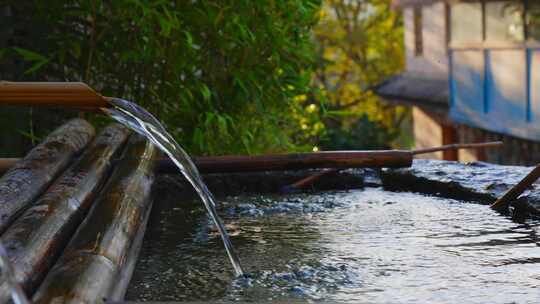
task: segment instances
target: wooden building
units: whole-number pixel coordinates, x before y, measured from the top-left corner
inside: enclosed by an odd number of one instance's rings
[[[540,162],[540,88],[540,0],[459,1],[451,0],[401,0],[394,2],[395,7],[401,9],[403,13],[405,31],[406,71],[377,86],[376,91],[379,95],[392,102],[411,105],[413,109],[413,129],[417,148],[457,142],[502,140],[506,143],[503,149],[476,152],[472,151],[429,155],[429,157],[465,161],[480,160],[508,164],[532,164]]]

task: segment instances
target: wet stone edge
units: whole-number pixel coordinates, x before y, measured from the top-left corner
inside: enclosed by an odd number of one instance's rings
[[[411,168],[385,169],[381,171],[381,178],[384,188],[391,191],[410,191],[489,205],[513,186],[532,169],[531,167],[498,165],[481,162],[463,163],[452,161],[419,159],[414,161]],[[540,214],[540,183],[538,181],[512,204],[517,211],[536,216]]]

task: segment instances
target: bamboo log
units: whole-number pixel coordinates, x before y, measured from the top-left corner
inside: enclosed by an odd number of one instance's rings
[[[389,168],[410,167],[412,164],[413,156],[418,154],[455,149],[486,148],[500,146],[503,142],[494,142],[467,144],[455,144],[426,149],[414,150],[385,150],[363,151],[334,151],[307,153],[243,156],[194,157],[194,161],[201,173],[239,172],[307,169],[322,168],[332,168],[336,169],[355,168]],[[157,172],[162,173],[174,173],[178,171],[175,166],[169,159],[163,159],[158,162]],[[330,174],[330,171],[323,175]]]
[[[502,141],[493,142],[464,144],[454,144],[431,148],[408,151],[402,150],[370,151],[343,151],[308,153],[243,156],[230,155],[226,156],[208,157],[194,157],[194,161],[200,172],[207,173],[243,172],[262,171],[293,170],[321,168],[353,168],[357,167],[361,168],[370,167],[374,168],[389,167],[407,167],[411,165],[413,156],[419,154],[456,149],[472,149],[496,147],[502,145]],[[177,167],[168,159],[159,159],[156,170],[160,173],[177,173]],[[17,159],[0,159],[0,173],[10,167]]]
[[[260,171],[299,170],[303,169],[324,168],[346,168],[369,167],[379,168],[382,167],[409,167],[412,163],[412,154],[410,151],[398,150],[388,150],[384,151],[342,151],[307,153],[285,154],[247,156],[234,155],[205,157],[194,157],[193,160],[201,173],[251,172]],[[156,172],[163,173],[173,174],[178,173],[177,167],[169,158],[156,160]],[[0,164],[0,170],[8,166],[16,160],[12,159],[4,159]]]
[[[129,130],[117,124],[113,124],[105,128],[78,160],[58,178],[42,197],[11,224],[2,236],[2,241],[6,246],[8,255],[15,265],[15,276],[28,294],[32,294],[46,273],[67,243],[84,217],[91,205],[97,192],[106,179],[112,163],[112,158],[116,156],[126,142]],[[7,284],[1,284],[0,289],[0,303],[7,302],[10,296],[10,292]]]
[[[540,177],[540,165],[538,165],[532,170],[521,180],[513,187],[510,189],[494,203],[491,206],[491,208],[500,212],[504,212],[508,211],[508,207],[510,206],[511,202],[515,200]]]
[[[51,106],[74,107],[82,109],[93,109],[106,107],[110,106],[106,98],[100,95],[84,83],[76,82],[14,82],[0,81],[0,104],[5,105],[42,106]]]
[[[73,237],[61,257],[48,274],[34,296],[35,303],[94,303],[103,299],[121,300],[122,292],[115,291],[117,286],[125,286],[125,282],[119,282],[119,278],[130,279],[121,270],[131,262],[126,260],[134,255],[130,252],[136,244],[137,234],[142,226],[146,226],[145,220],[151,208],[150,192],[153,179],[153,164],[152,159],[156,156],[157,152],[153,145],[144,140],[139,135],[134,135],[130,140],[127,148],[123,155],[123,160],[115,168],[111,177],[103,189],[94,206]],[[120,298],[111,298],[112,295]]]
[[[228,155],[228,156],[194,157],[193,160],[201,173],[251,172],[262,171],[296,170],[318,168],[344,168],[367,167],[406,167],[411,165],[412,161],[412,155],[410,151],[392,150],[386,151],[344,151],[290,154],[260,155],[252,156]],[[176,166],[169,158],[156,160],[156,169],[157,173],[174,174],[179,172]],[[16,157],[11,159],[0,159],[0,173],[17,161]]]
[[[204,157],[195,157],[194,161],[201,173],[242,172],[286,170],[294,170],[316,168],[346,168],[369,167],[379,168],[380,167],[409,167],[412,163],[412,155],[410,151],[398,150],[388,150],[384,151],[341,151],[306,153],[265,155],[247,156],[226,156]],[[159,159],[156,170],[160,173],[176,173],[177,170],[174,164],[168,159]]]
[[[8,225],[42,193],[69,164],[72,159],[85,148],[94,135],[94,130],[92,126],[85,121],[80,119],[74,119],[60,127],[52,133],[41,143],[33,149],[20,161],[15,164],[0,180],[0,233],[4,231]]]

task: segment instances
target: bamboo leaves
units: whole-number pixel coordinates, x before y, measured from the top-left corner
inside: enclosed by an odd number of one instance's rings
[[[23,73],[28,74],[30,74],[35,72],[38,70],[43,66],[49,62],[49,58],[32,51],[17,47],[13,47],[13,50],[18,54],[26,61],[32,63],[32,66]]]
[[[291,147],[296,133],[301,131],[292,115],[293,97],[310,91],[311,72],[314,64],[314,46],[311,39],[311,28],[316,23],[321,0],[254,1],[244,0],[153,1],[131,0],[106,1],[52,0],[47,2],[33,1],[5,0],[15,14],[4,21],[12,25],[13,33],[26,32],[30,35],[8,37],[7,41],[17,41],[17,56],[27,63],[22,72],[10,71],[10,74],[32,73],[31,80],[50,79],[87,82],[108,96],[117,96],[137,102],[158,116],[167,125],[173,129],[173,134],[188,151],[195,154],[282,151]],[[206,121],[208,112],[224,118]],[[294,86],[293,90],[285,89],[288,85]],[[279,75],[275,74],[276,69],[283,72]]]

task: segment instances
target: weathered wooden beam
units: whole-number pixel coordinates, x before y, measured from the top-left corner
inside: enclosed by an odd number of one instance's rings
[[[107,178],[112,164],[112,159],[117,157],[128,137],[129,130],[117,124],[112,124],[104,129],[95,139],[76,162],[67,169],[37,201],[9,226],[2,236],[2,240],[6,247],[8,255],[15,265],[15,276],[28,294],[32,294],[70,239],[87,212],[100,188]],[[7,284],[1,284],[0,289],[0,303],[6,302],[11,295]]]
[[[63,125],[50,134],[45,140],[30,151],[22,160],[18,162],[0,178],[0,233],[4,231],[22,211],[28,207],[54,180],[69,164],[75,156],[81,152],[87,145],[94,136],[95,132],[92,126],[84,120],[78,119],[74,119]]]
[[[141,227],[146,225],[145,220],[152,204],[150,196],[150,192],[153,179],[153,159],[158,153],[155,147],[138,135],[134,135],[130,139],[122,160],[115,168],[108,182],[104,187],[90,212],[78,229],[58,261],[47,275],[34,297],[35,303],[94,303],[103,299],[120,300],[124,293],[114,289],[127,285],[119,279],[130,279],[122,270],[130,263],[129,258],[133,258],[132,249],[137,243]]]

